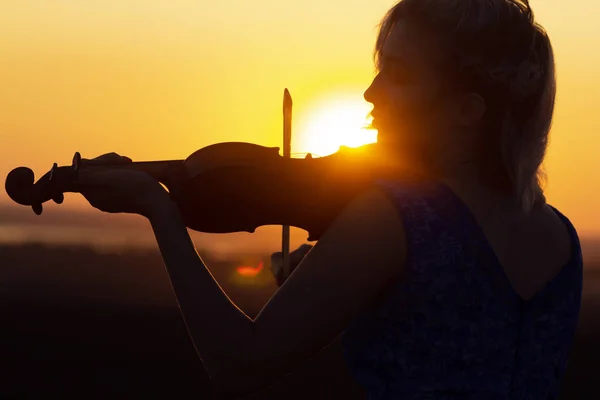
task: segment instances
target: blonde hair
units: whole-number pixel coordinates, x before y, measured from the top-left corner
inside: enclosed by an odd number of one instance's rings
[[[442,55],[441,73],[448,75],[446,80],[453,90],[470,89],[477,91],[486,99],[488,130],[483,141],[482,156],[488,170],[497,182],[512,192],[524,210],[529,211],[535,203],[545,203],[542,186],[546,179],[542,166],[548,143],[548,135],[551,127],[556,93],[556,82],[553,50],[548,36],[544,29],[534,21],[534,14],[527,0],[402,0],[389,10],[381,21],[374,54],[375,62],[378,67],[385,41],[398,21],[404,20],[434,38]]]

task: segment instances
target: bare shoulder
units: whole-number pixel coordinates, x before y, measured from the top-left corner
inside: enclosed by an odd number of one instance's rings
[[[538,207],[528,216],[520,221],[504,234],[509,244],[497,253],[508,278],[514,289],[522,298],[527,299],[532,297],[555,277],[560,273],[570,260],[572,252],[571,236],[568,227],[565,223],[549,205],[543,205]]]
[[[545,204],[532,213],[532,221],[534,228],[534,238],[537,238],[539,241],[538,245],[546,248],[546,252],[551,253],[559,262],[566,263],[570,257],[571,253],[571,236],[567,225],[551,207]]]
[[[401,231],[402,229],[401,219],[396,207],[382,188],[374,187],[363,192],[350,202],[340,216],[338,223],[355,222],[367,224],[382,228],[386,227]]]
[[[406,251],[406,236],[401,216],[392,200],[381,188],[375,187],[364,192],[358,196],[349,204],[330,228],[328,233],[339,238],[340,242],[351,243],[356,240],[363,243],[361,247],[370,249],[370,257],[374,260],[389,258],[397,259],[403,258]],[[347,250],[343,253],[350,255],[351,251]],[[325,236],[326,244],[329,240]],[[371,265],[372,269],[378,268]]]
[[[376,263],[385,259],[396,259],[403,258],[405,251],[405,233],[401,217],[396,206],[382,188],[374,187],[360,194],[352,201],[345,208],[323,236],[313,251],[319,251],[323,254],[327,253],[331,254],[335,253],[337,258],[343,260],[347,258],[356,257],[363,252],[372,262],[368,267],[373,275],[376,269],[388,265],[395,265],[388,263]],[[356,245],[353,249],[348,248],[352,244]]]

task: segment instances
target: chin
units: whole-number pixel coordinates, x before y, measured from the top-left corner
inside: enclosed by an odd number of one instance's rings
[[[379,143],[392,145],[395,143],[397,144],[402,141],[402,132],[396,129],[391,129],[390,127],[376,126],[377,132],[377,142]]]

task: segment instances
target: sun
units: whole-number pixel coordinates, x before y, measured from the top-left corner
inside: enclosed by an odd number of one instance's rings
[[[369,122],[368,114],[372,107],[369,103],[359,98],[344,98],[334,97],[317,103],[307,112],[299,123],[297,130],[293,135],[296,140],[293,139],[292,153],[311,153],[316,156],[325,156],[337,152],[340,146],[357,147],[376,142],[377,131],[373,129],[365,129]]]

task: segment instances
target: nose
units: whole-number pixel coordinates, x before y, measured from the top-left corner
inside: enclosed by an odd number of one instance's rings
[[[380,76],[381,75],[377,74],[370,85],[365,91],[363,96],[366,101],[370,103],[374,103],[375,99],[376,99],[380,84]]]

